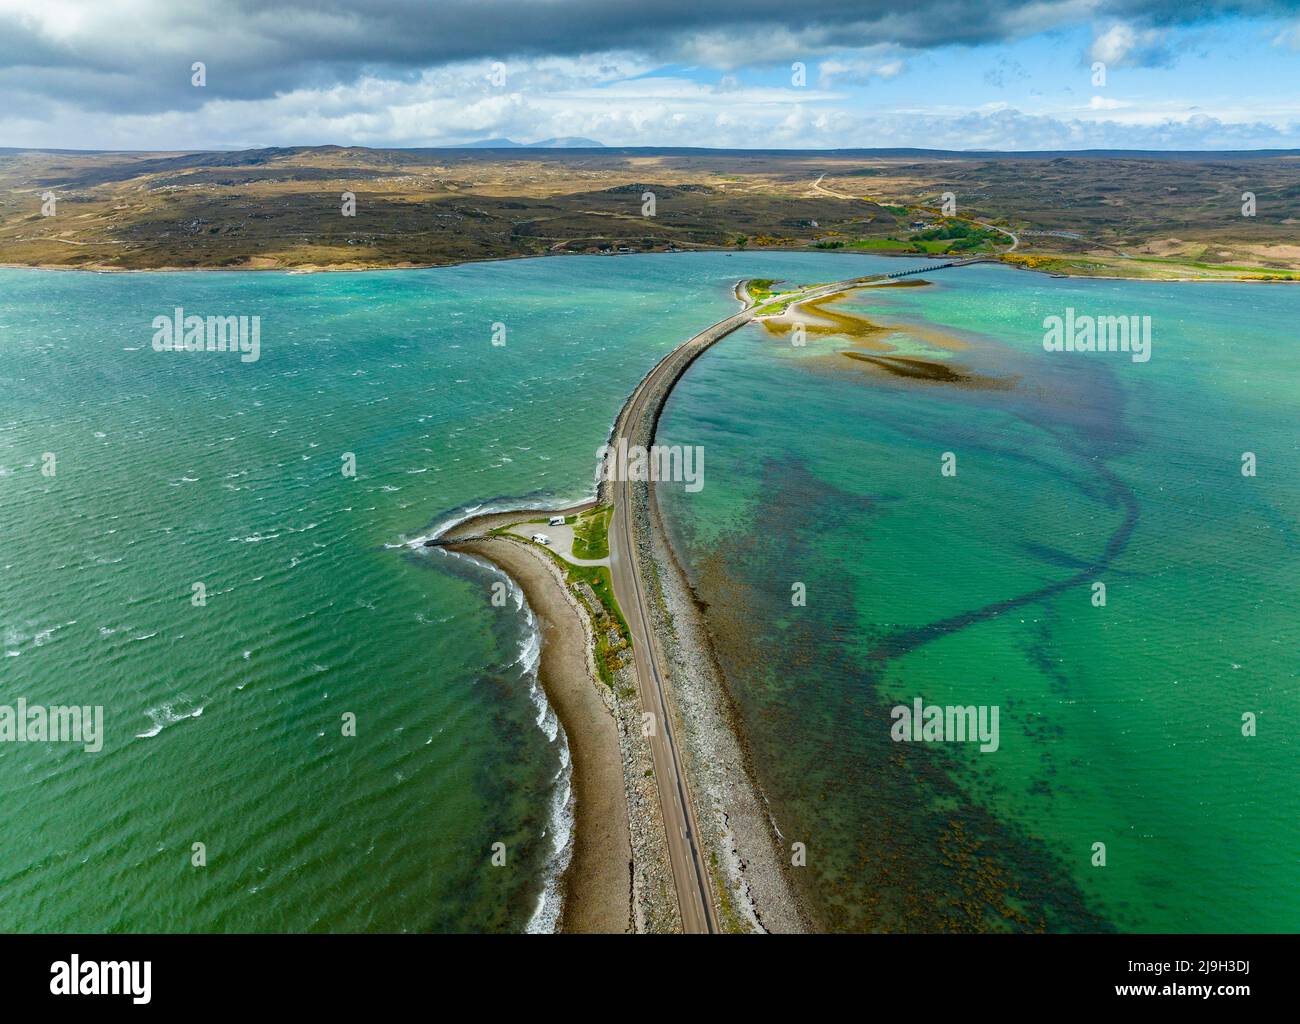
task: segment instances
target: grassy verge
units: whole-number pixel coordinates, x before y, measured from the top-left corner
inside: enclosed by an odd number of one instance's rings
[[[1299,280],[1300,275],[1293,271],[1275,268],[1212,263],[1189,260],[1153,257],[1131,257],[1123,262],[1134,262],[1142,264],[1157,264],[1181,269],[1190,268],[1210,272],[1214,274],[1228,274],[1258,279]]]
[[[710,861],[712,869],[712,877],[718,898],[718,908],[721,928],[724,933],[735,934],[743,934],[748,932],[737,911],[731,893],[723,880],[716,852],[710,850]]]
[[[930,238],[915,234],[904,240],[895,238],[869,238],[853,240],[841,245],[828,246],[817,243],[818,248],[840,247],[863,251],[873,251],[936,255],[968,254],[978,252],[995,252],[998,248],[995,242],[1004,237],[991,233],[979,237],[969,236],[958,239]]]
[[[609,554],[608,541],[608,528],[613,509],[612,506],[602,506],[590,510],[575,518],[573,524],[574,533],[573,554],[575,558],[590,560],[606,558]]]
[[[798,301],[799,295],[792,295],[775,302],[771,302],[754,310],[754,316],[781,315],[794,302]]]
[[[568,582],[591,615],[596,639],[595,645],[596,665],[602,681],[612,688],[614,684],[614,672],[630,661],[632,650],[630,630],[615,598],[609,568],[604,566],[575,566],[565,563]],[[586,593],[577,583],[585,583],[597,600],[599,608],[592,608]]]
[[[598,674],[604,683],[613,689],[615,672],[630,661],[632,652],[630,629],[615,598],[609,569],[605,566],[576,566],[568,562],[548,547],[502,531],[493,531],[494,534],[508,536],[521,542],[530,544],[550,557],[563,571],[570,590],[587,611],[591,619],[595,636],[595,658]],[[587,591],[596,598],[594,605]]]

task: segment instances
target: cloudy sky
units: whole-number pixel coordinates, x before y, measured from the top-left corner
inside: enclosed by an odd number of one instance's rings
[[[579,135],[610,145],[764,148],[916,147],[1019,150],[1097,148],[1200,149],[1300,148],[1300,0],[731,0],[302,0],[0,0],[0,146],[135,149],[218,149],[271,145],[438,146],[504,136],[520,142]],[[195,86],[195,61],[204,65],[205,85]],[[1095,63],[1104,62],[1104,84],[1096,83]]]

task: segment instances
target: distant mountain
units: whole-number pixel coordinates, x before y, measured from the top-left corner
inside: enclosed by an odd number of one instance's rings
[[[517,143],[507,138],[487,139],[453,146],[445,148],[487,149],[540,148],[605,148],[603,144],[597,141],[581,137],[557,137],[526,144]]]

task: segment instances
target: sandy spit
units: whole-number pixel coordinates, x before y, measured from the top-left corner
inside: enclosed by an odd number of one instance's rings
[[[571,860],[564,877],[564,900],[559,931],[618,933],[632,930],[632,853],[618,729],[611,709],[602,698],[599,681],[591,678],[587,620],[547,556],[507,537],[463,541],[449,547],[492,562],[518,583],[537,620],[542,639],[539,681],[567,736],[571,756],[575,822]]]
[[[543,638],[539,680],[569,742],[574,790],[574,850],[563,879],[563,907],[558,930],[570,932],[680,932],[681,924],[669,863],[663,819],[654,782],[652,752],[641,730],[641,708],[630,663],[615,674],[613,689],[600,680],[593,661],[595,645],[591,618],[569,590],[556,562],[541,550],[517,538],[486,536],[492,529],[553,514],[573,515],[596,504],[592,499],[566,509],[493,512],[474,516],[447,529],[440,538],[449,548],[489,561],[517,581],[536,617]]]

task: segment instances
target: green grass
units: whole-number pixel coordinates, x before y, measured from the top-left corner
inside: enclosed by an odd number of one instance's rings
[[[1204,270],[1237,273],[1262,274],[1287,279],[1293,279],[1297,276],[1295,272],[1284,269],[1226,264],[1219,264],[1171,258],[1153,257],[1129,257],[1133,262],[1146,263],[1167,264],[1190,267]]]
[[[612,580],[609,568],[605,566],[577,566],[566,564],[567,577],[570,582],[582,581],[588,584],[604,606],[605,610],[618,625],[623,634],[630,639],[630,630],[624,618],[613,591]]]
[[[570,586],[579,581],[587,583],[603,607],[599,609],[587,608],[592,615],[595,637],[595,662],[600,679],[612,689],[614,685],[614,669],[610,662],[615,657],[624,662],[623,653],[630,653],[632,646],[630,629],[615,597],[609,568],[605,566],[576,566],[568,562],[548,547],[514,535],[510,535],[524,543],[528,543],[544,552],[561,567]],[[618,629],[618,640],[612,644],[608,635],[611,621]],[[585,607],[588,603],[581,591],[574,594]],[[608,617],[603,626],[598,620],[602,611]]]
[[[614,595],[609,568],[603,566],[568,566],[567,577],[570,583],[581,580],[589,585],[603,606],[605,612],[617,626],[619,637],[616,643],[610,644],[608,619],[603,628],[599,623],[595,623],[595,659],[598,672],[603,682],[612,688],[614,684],[611,656],[623,660],[622,655],[625,650],[630,653],[632,644],[629,628]]]
[[[1006,236],[999,232],[959,219],[948,219],[928,229],[909,236],[909,241],[926,247],[927,251],[947,253],[986,251],[1006,240]]]
[[[915,238],[909,241],[908,245],[914,251],[924,252],[933,255],[940,255],[948,253],[952,247],[952,243],[946,240],[932,240]]]
[[[753,310],[755,316],[779,315],[785,312],[791,304],[800,301],[804,294],[821,286],[822,282],[792,286],[782,293],[783,297],[775,301],[767,303]]]
[[[574,533],[573,554],[575,558],[587,560],[603,559],[609,556],[608,539],[608,528],[613,509],[611,505],[590,510],[576,518],[573,524]]]
[[[850,248],[862,250],[906,251],[909,247],[909,243],[893,238],[864,238],[854,240],[848,243]]]
[[[905,240],[893,238],[869,238],[857,239],[847,244],[849,248],[868,251],[882,251],[906,253],[921,253],[935,255],[991,250],[993,241],[1000,236],[990,233],[987,237],[952,239],[927,238],[920,235],[913,235]]]
[[[951,220],[924,231],[911,234],[905,239],[890,237],[857,238],[841,244],[846,247],[862,251],[876,251],[940,255],[988,251],[995,251],[1006,238],[999,233],[957,220]],[[842,247],[838,244],[832,245],[819,242],[814,247]]]

